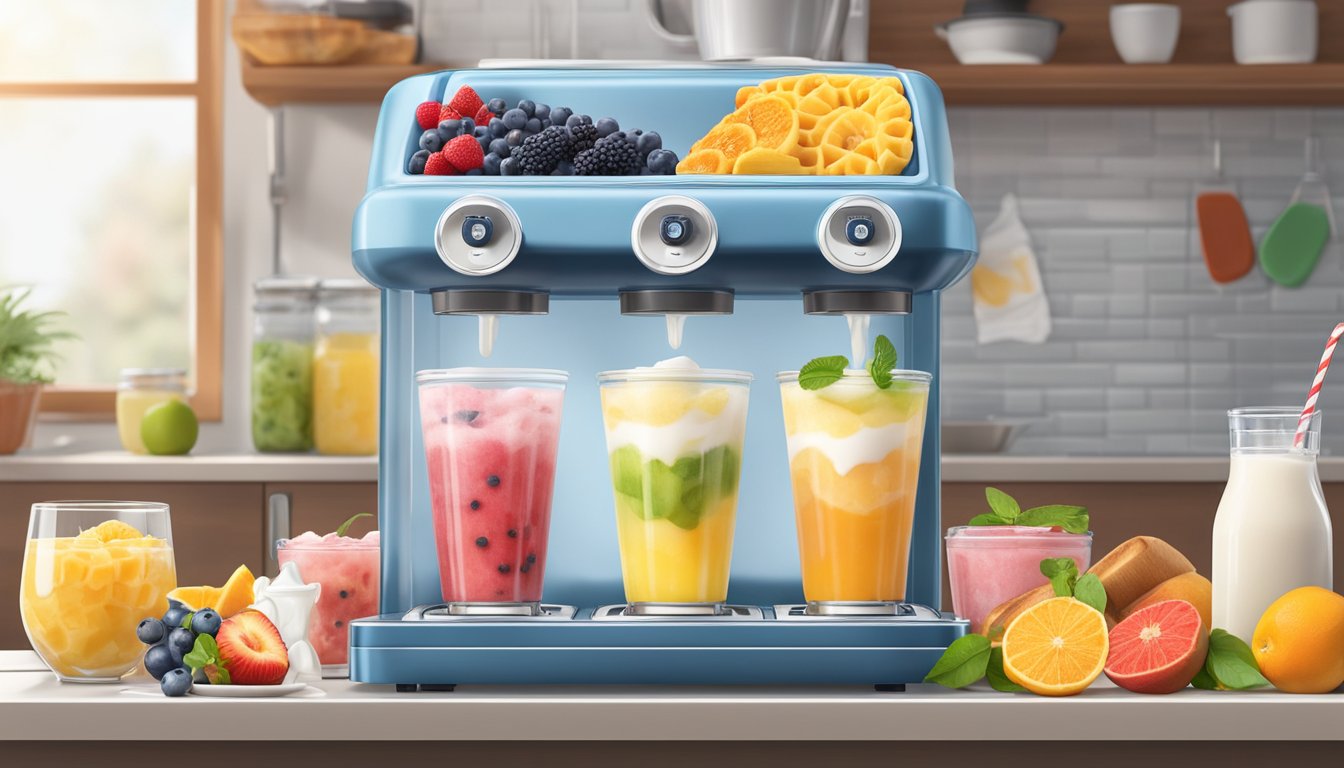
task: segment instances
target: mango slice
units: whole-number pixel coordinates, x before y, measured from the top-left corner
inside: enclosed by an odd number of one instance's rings
[[[690,174],[726,174],[732,171],[732,163],[721,150],[714,148],[694,150],[679,162],[676,168],[677,175]]]
[[[735,174],[786,175],[802,175],[809,172],[796,156],[771,148],[757,147],[744,153],[737,158],[731,171]]]
[[[772,149],[792,148],[798,143],[799,122],[797,113],[787,101],[776,96],[765,96],[750,100],[729,116],[724,118],[725,122],[745,124],[752,129],[756,139],[756,146]]]

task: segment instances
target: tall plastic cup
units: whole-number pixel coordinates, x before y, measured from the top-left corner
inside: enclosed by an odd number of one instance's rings
[[[559,370],[459,368],[418,372],[420,409],[443,597],[450,607],[484,610],[520,608],[535,614],[541,601],[564,389],[569,375]]]
[[[599,373],[602,403],[615,500],[617,526],[626,599],[636,612],[716,611],[726,602],[751,374],[745,372],[691,368],[642,368]]]
[[[904,599],[926,411],[931,375],[921,371],[895,371],[890,388],[880,390],[866,371],[847,371],[839,381],[816,391],[801,388],[796,371],[779,373],[804,591],[811,612],[828,612],[831,608],[867,603],[894,603]]]

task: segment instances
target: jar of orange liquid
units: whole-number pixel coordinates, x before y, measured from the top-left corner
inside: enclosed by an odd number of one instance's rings
[[[319,285],[317,316],[318,330],[313,363],[313,427],[315,448],[319,453],[331,455],[375,455],[378,447],[379,366],[379,295],[377,290],[361,279],[328,279]]]

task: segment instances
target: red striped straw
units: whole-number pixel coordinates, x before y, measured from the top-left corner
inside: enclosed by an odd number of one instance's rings
[[[1316,406],[1325,376],[1335,349],[1340,339],[1344,334],[1344,323],[1340,323],[1334,329],[1328,339],[1300,418],[1294,440],[1294,445],[1299,448],[1303,446],[1312,417],[1316,411]]]

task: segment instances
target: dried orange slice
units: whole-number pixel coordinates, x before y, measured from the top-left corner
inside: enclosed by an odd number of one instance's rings
[[[705,149],[716,149],[722,152],[728,160],[734,159],[743,152],[754,147],[757,141],[755,133],[750,126],[742,123],[728,123],[722,122],[710,130],[703,138],[692,146],[692,153]]]
[[[690,174],[723,174],[730,173],[732,169],[732,163],[721,150],[712,148],[693,151],[679,162],[676,168],[677,175]]]
[[[744,153],[737,158],[733,167],[734,174],[783,175],[803,175],[812,173],[811,168],[803,165],[798,158],[793,155],[772,148],[758,147]]]
[[[1056,597],[1037,604],[1021,614],[1009,624],[1002,641],[1004,672],[1009,679],[1037,695],[1058,696],[1074,695],[1084,690],[1102,673],[1110,649],[1106,621],[1102,613],[1071,597]]]
[[[769,95],[751,99],[726,118],[725,122],[745,124],[749,126],[755,134],[756,146],[772,149],[783,149],[791,147],[798,142],[799,122],[797,113],[789,103],[778,96]]]

